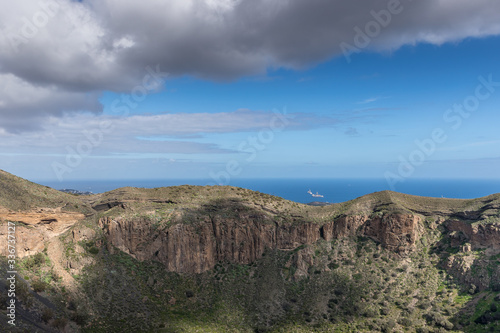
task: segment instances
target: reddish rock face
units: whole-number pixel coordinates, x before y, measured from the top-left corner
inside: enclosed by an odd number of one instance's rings
[[[119,249],[134,256],[139,260],[157,260],[165,264],[168,270],[183,273],[199,273],[213,268],[218,261],[228,261],[246,264],[250,263],[261,257],[266,248],[274,248],[276,241],[276,232],[274,224],[261,223],[250,220],[239,221],[230,219],[221,221],[215,219],[202,221],[195,224],[177,224],[163,230],[155,230],[150,222],[142,219],[131,220],[103,218],[100,222],[110,243]]]
[[[29,229],[25,227],[17,225],[15,234],[16,236],[16,257],[21,258],[41,252],[44,249],[45,243],[48,239],[48,235],[40,230],[36,229]],[[7,244],[8,232],[8,226],[7,222],[1,222],[0,233],[0,239],[3,244]],[[8,256],[9,254],[7,245],[0,247],[0,255],[4,256]]]
[[[414,249],[418,236],[418,227],[420,220],[419,216],[408,214],[407,215],[399,214],[397,215],[386,215],[369,220],[362,226],[362,234],[377,240],[381,242],[383,246],[396,252],[403,253]]]
[[[274,222],[270,218],[263,216],[256,218],[249,217],[236,219],[227,218],[223,219],[216,217],[190,224],[177,224],[162,230],[156,230],[151,222],[142,219],[102,218],[100,223],[110,244],[140,260],[157,260],[163,263],[168,270],[180,273],[199,273],[212,269],[218,261],[228,261],[243,264],[248,264],[260,258],[266,249],[276,249],[291,250],[301,245],[313,243],[321,239],[330,240],[337,238],[359,235],[370,237],[379,242],[384,246],[396,252],[407,252],[414,248],[417,237],[419,216],[395,214],[371,219],[367,216],[344,216],[321,226],[315,223],[308,222],[292,224]]]
[[[470,222],[466,222],[457,220],[449,220],[445,225],[447,229],[451,232],[459,232],[463,234],[471,245],[473,249],[480,248],[492,248],[496,250],[500,249],[500,225],[496,224],[471,224]]]
[[[47,208],[24,212],[15,212],[9,211],[0,207],[0,242],[7,245],[8,231],[8,221],[16,222],[15,232],[16,238],[16,256],[20,258],[36,254],[44,249],[47,241],[64,233],[76,223],[86,217],[81,213],[61,212],[60,209],[51,209]],[[7,246],[2,246],[0,249],[0,255],[5,256],[9,254]]]
[[[350,236],[356,235],[359,228],[367,222],[369,218],[365,215],[356,215],[352,216],[343,216],[339,218],[333,222],[332,231],[333,232],[332,237],[335,238]]]

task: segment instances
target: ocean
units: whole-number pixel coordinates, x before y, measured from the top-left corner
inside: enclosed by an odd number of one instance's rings
[[[391,189],[385,179],[235,179],[228,184],[281,197],[295,202],[308,203],[315,201],[334,203],[347,201],[373,192]],[[395,191],[403,193],[422,196],[467,199],[481,197],[500,192],[500,180],[462,180],[412,179],[396,184]],[[170,180],[164,179],[162,180],[114,180],[106,181],[100,180],[52,182],[41,182],[39,183],[57,189],[74,189],[82,191],[90,191],[94,193],[100,193],[127,186],[149,188],[182,185],[186,184],[193,185],[206,185],[214,182],[207,179],[180,179]],[[314,197],[308,193],[309,189],[314,194],[318,193],[324,197]]]

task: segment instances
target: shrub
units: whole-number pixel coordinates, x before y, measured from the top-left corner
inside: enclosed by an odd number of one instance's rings
[[[328,267],[333,270],[336,269],[340,267],[340,265],[336,263],[330,263],[329,262]]]
[[[419,308],[424,310],[429,308],[431,305],[429,301],[422,301],[418,306]]]
[[[52,323],[51,325],[54,327],[60,329],[58,330],[63,330],[67,324],[68,322],[69,321],[65,318],[56,318]]]
[[[88,319],[88,315],[80,311],[78,311],[71,314],[71,320],[80,326],[84,326],[87,322],[89,318]]]
[[[493,302],[490,306],[491,313],[492,312],[496,312],[498,309],[497,305],[494,303]]]
[[[47,323],[49,320],[53,318],[54,314],[52,310],[52,309],[46,307],[46,308],[43,309],[41,317],[42,320]]]
[[[390,309],[388,307],[384,307],[380,309],[380,314],[385,316],[389,314],[390,313]]]
[[[29,257],[26,261],[26,265],[25,263],[27,269],[32,270],[37,268],[45,264],[45,256],[42,254],[44,253],[38,253],[34,255]]]
[[[382,332],[389,333],[387,332],[392,332],[396,325],[396,322],[392,319],[389,320],[383,324],[381,328]]]
[[[364,313],[364,316],[370,318],[372,318],[377,317],[378,313],[378,311],[372,308],[368,308]]]
[[[99,253],[99,249],[97,247],[93,246],[92,246],[88,248],[88,252],[91,254],[96,255]]]
[[[468,290],[469,294],[473,295],[474,294],[478,291],[476,286],[473,284],[471,284],[470,287],[469,292]]]
[[[39,280],[41,279],[37,279],[32,281],[31,285],[34,291],[38,293],[38,292],[42,292],[46,290],[47,286],[47,284],[43,281]]]
[[[429,312],[431,313],[427,314],[426,318],[429,324],[434,324],[438,326],[446,329],[449,330],[453,329],[453,324],[446,319],[442,314],[435,312]]]
[[[408,327],[413,327],[413,323],[409,318],[405,317],[399,319],[399,323],[403,326]]]
[[[20,279],[16,281],[16,294],[20,300],[26,304],[26,306],[30,307],[32,305],[33,301],[33,296],[30,294],[29,289],[27,283]]]
[[[418,327],[417,329],[416,327],[416,332],[419,333],[427,333],[431,332],[429,328],[425,327]]]

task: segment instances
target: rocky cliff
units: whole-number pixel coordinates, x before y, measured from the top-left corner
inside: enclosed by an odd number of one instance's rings
[[[160,230],[147,220],[139,218],[101,218],[99,224],[104,231],[107,239],[110,244],[140,260],[156,260],[162,262],[168,270],[180,273],[200,273],[212,269],[219,261],[227,261],[240,264],[249,264],[260,258],[267,249],[292,250],[302,245],[315,243],[320,239],[329,240],[356,235],[369,237],[391,250],[400,253],[406,253],[414,249],[418,236],[420,217],[401,213],[371,218],[367,216],[343,216],[322,225],[312,222],[306,222],[299,224],[290,224],[274,221],[266,215],[257,216],[241,215],[236,218],[223,218],[219,217],[207,218],[194,224],[176,224]]]
[[[475,223],[473,224],[467,221],[463,221],[451,219],[445,223],[445,227],[449,231],[453,244],[459,245],[465,242],[470,244],[472,249],[487,248],[500,250],[500,223]]]

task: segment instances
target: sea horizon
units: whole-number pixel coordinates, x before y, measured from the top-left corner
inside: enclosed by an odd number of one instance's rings
[[[288,178],[240,178],[220,185],[240,187],[280,197],[289,200],[302,203],[318,202],[331,203],[345,202],[374,192],[389,190],[407,194],[427,197],[463,199],[472,199],[486,196],[500,192],[500,179],[494,179],[409,179],[398,184],[392,189],[385,179],[357,178],[302,178],[298,179]],[[186,179],[155,179],[91,180],[45,181],[34,181],[40,184],[59,190],[66,189],[72,189],[84,192],[88,191],[97,194],[124,187],[151,188],[186,185],[203,186],[216,185],[212,179],[184,178]]]

